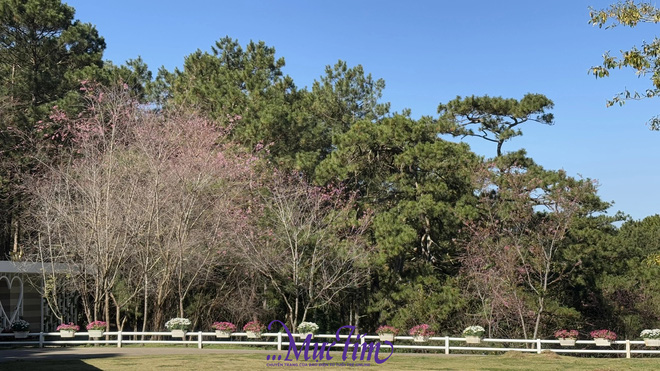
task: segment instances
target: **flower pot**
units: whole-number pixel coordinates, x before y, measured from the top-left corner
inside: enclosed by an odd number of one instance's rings
[[[22,339],[27,338],[28,335],[28,331],[18,331],[14,332],[14,338],[18,339]]]
[[[230,331],[217,330],[215,331],[216,337],[217,338],[229,338],[231,333]]]
[[[103,330],[88,330],[88,336],[91,338],[99,338],[103,336]]]
[[[313,339],[314,335],[312,332],[309,332],[305,333],[300,333],[299,336],[301,339],[306,339],[308,335],[309,337],[310,335],[310,339]]]
[[[424,342],[428,341],[429,337],[430,336],[418,335],[414,335],[413,339],[415,343],[416,342]]]
[[[481,338],[478,336],[465,336],[465,340],[467,344],[478,344],[481,342]]]
[[[246,331],[247,335],[247,338],[261,338],[261,334],[260,332]]]
[[[595,344],[595,345],[600,346],[610,346],[611,343],[610,340],[603,338],[594,338]]]
[[[394,341],[394,334],[392,333],[381,333],[383,334],[379,334],[379,340],[382,341],[390,341],[390,342]]]
[[[644,341],[646,346],[649,347],[655,347],[660,346],[660,339],[651,339],[645,338]]]
[[[185,336],[186,331],[185,330],[175,329],[173,330],[171,330],[171,336],[174,338],[184,338]]]
[[[60,330],[60,334],[61,338],[71,338],[75,337],[75,335],[76,331],[68,330]]]
[[[561,346],[574,346],[576,342],[576,339],[572,338],[560,338],[558,339]]]

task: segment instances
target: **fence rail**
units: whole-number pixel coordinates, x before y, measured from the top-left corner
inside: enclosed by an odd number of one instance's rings
[[[218,340],[214,332],[186,332],[184,339],[174,339],[171,332],[146,332],[118,331],[114,332],[103,332],[103,339],[92,339],[87,332],[76,332],[74,338],[60,338],[60,332],[47,332],[29,333],[27,339],[15,339],[12,333],[0,333],[0,346],[5,345],[17,346],[28,345],[43,347],[53,345],[114,345],[118,347],[129,344],[150,344],[195,345],[200,349],[208,345],[242,345],[274,347],[278,350],[288,349],[290,342],[288,333],[263,333],[259,339],[249,340],[235,340],[248,336],[245,332],[231,333],[232,340]],[[393,345],[394,349],[433,350],[448,354],[467,351],[490,352],[503,352],[514,351],[536,353],[547,351],[558,353],[591,354],[625,354],[628,359],[634,354],[660,354],[660,347],[645,347],[644,341],[634,340],[624,340],[612,341],[610,346],[600,346],[595,349],[584,349],[579,346],[594,346],[595,340],[577,340],[575,346],[555,348],[559,344],[559,340],[529,339],[502,339],[488,338],[482,339],[479,347],[455,343],[464,343],[466,339],[462,337],[430,337],[426,343],[413,343],[413,336],[396,336]],[[336,340],[336,335],[330,334],[313,335],[312,345],[316,341],[330,343]],[[360,343],[379,341],[378,335],[360,335]],[[356,336],[352,336],[349,344],[337,342],[332,348],[355,347]],[[300,338],[301,334],[292,334],[296,347],[306,345]],[[346,340],[349,335],[339,335],[340,339]],[[508,344],[517,344],[523,346],[509,347]],[[502,344],[502,346],[483,346],[487,345]]]

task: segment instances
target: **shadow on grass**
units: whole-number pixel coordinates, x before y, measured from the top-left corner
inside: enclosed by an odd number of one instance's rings
[[[111,349],[99,349],[95,352],[83,353],[85,349],[77,348],[15,348],[11,349],[4,349],[0,350],[0,370],[5,369],[7,364],[18,364],[22,363],[26,364],[30,363],[35,364],[39,361],[42,365],[44,361],[51,361],[55,363],[77,362],[85,359],[100,358],[110,358],[120,356],[121,354]],[[97,369],[92,367],[91,369]]]
[[[8,369],[14,371],[22,371],[45,370],[60,371],[58,370],[67,371],[81,371],[102,370],[98,368],[88,364],[79,359],[69,359],[67,360],[51,360],[45,365],[43,361],[31,360],[19,360],[7,361],[0,364],[0,369]]]

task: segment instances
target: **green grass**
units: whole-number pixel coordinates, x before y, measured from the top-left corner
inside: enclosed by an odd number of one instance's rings
[[[536,371],[553,370],[645,370],[660,369],[660,359],[646,358],[641,359],[581,358],[548,354],[522,354],[514,352],[498,356],[453,356],[435,355],[431,356],[394,354],[389,360],[379,366],[370,361],[372,369],[385,370],[532,370]],[[165,369],[208,370],[277,370],[320,369],[321,367],[302,366],[300,361],[297,367],[267,367],[266,353],[252,354],[236,354],[228,353],[208,354],[196,355],[174,355],[130,357],[126,356],[120,357],[68,360],[18,361],[0,363],[0,369],[9,369],[14,371],[41,370],[67,371],[88,370],[161,370]],[[323,370],[338,370],[365,369],[365,367],[345,367],[322,367]],[[329,362],[341,362],[341,352],[332,352],[334,358]],[[285,355],[284,351],[275,353]]]

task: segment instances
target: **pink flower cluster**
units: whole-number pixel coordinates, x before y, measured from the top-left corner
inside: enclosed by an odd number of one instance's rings
[[[430,326],[427,324],[423,324],[415,326],[409,330],[409,334],[412,336],[431,336],[435,334],[434,332],[429,330]]]
[[[265,326],[258,321],[251,321],[246,324],[243,328],[244,331],[248,331],[257,333],[261,333],[265,328]]]
[[[568,338],[573,339],[577,339],[580,333],[576,330],[559,330],[554,333],[555,338],[564,339]]]
[[[590,336],[595,339],[596,338],[601,338],[606,339],[612,341],[616,340],[617,336],[613,331],[612,331],[604,329],[600,330],[595,330],[590,333]]]
[[[396,328],[391,326],[383,325],[377,329],[376,333],[380,335],[380,334],[389,333],[396,335],[397,335],[399,331],[400,330]]]
[[[228,322],[214,322],[211,327],[216,330],[220,331],[231,332],[235,332],[237,326],[232,323]]]
[[[65,323],[59,325],[56,330],[57,331],[65,330],[66,331],[79,331],[80,327],[70,322],[69,324],[65,324]]]
[[[103,321],[94,321],[90,323],[86,326],[87,331],[88,330],[105,330],[107,326],[107,323]]]

